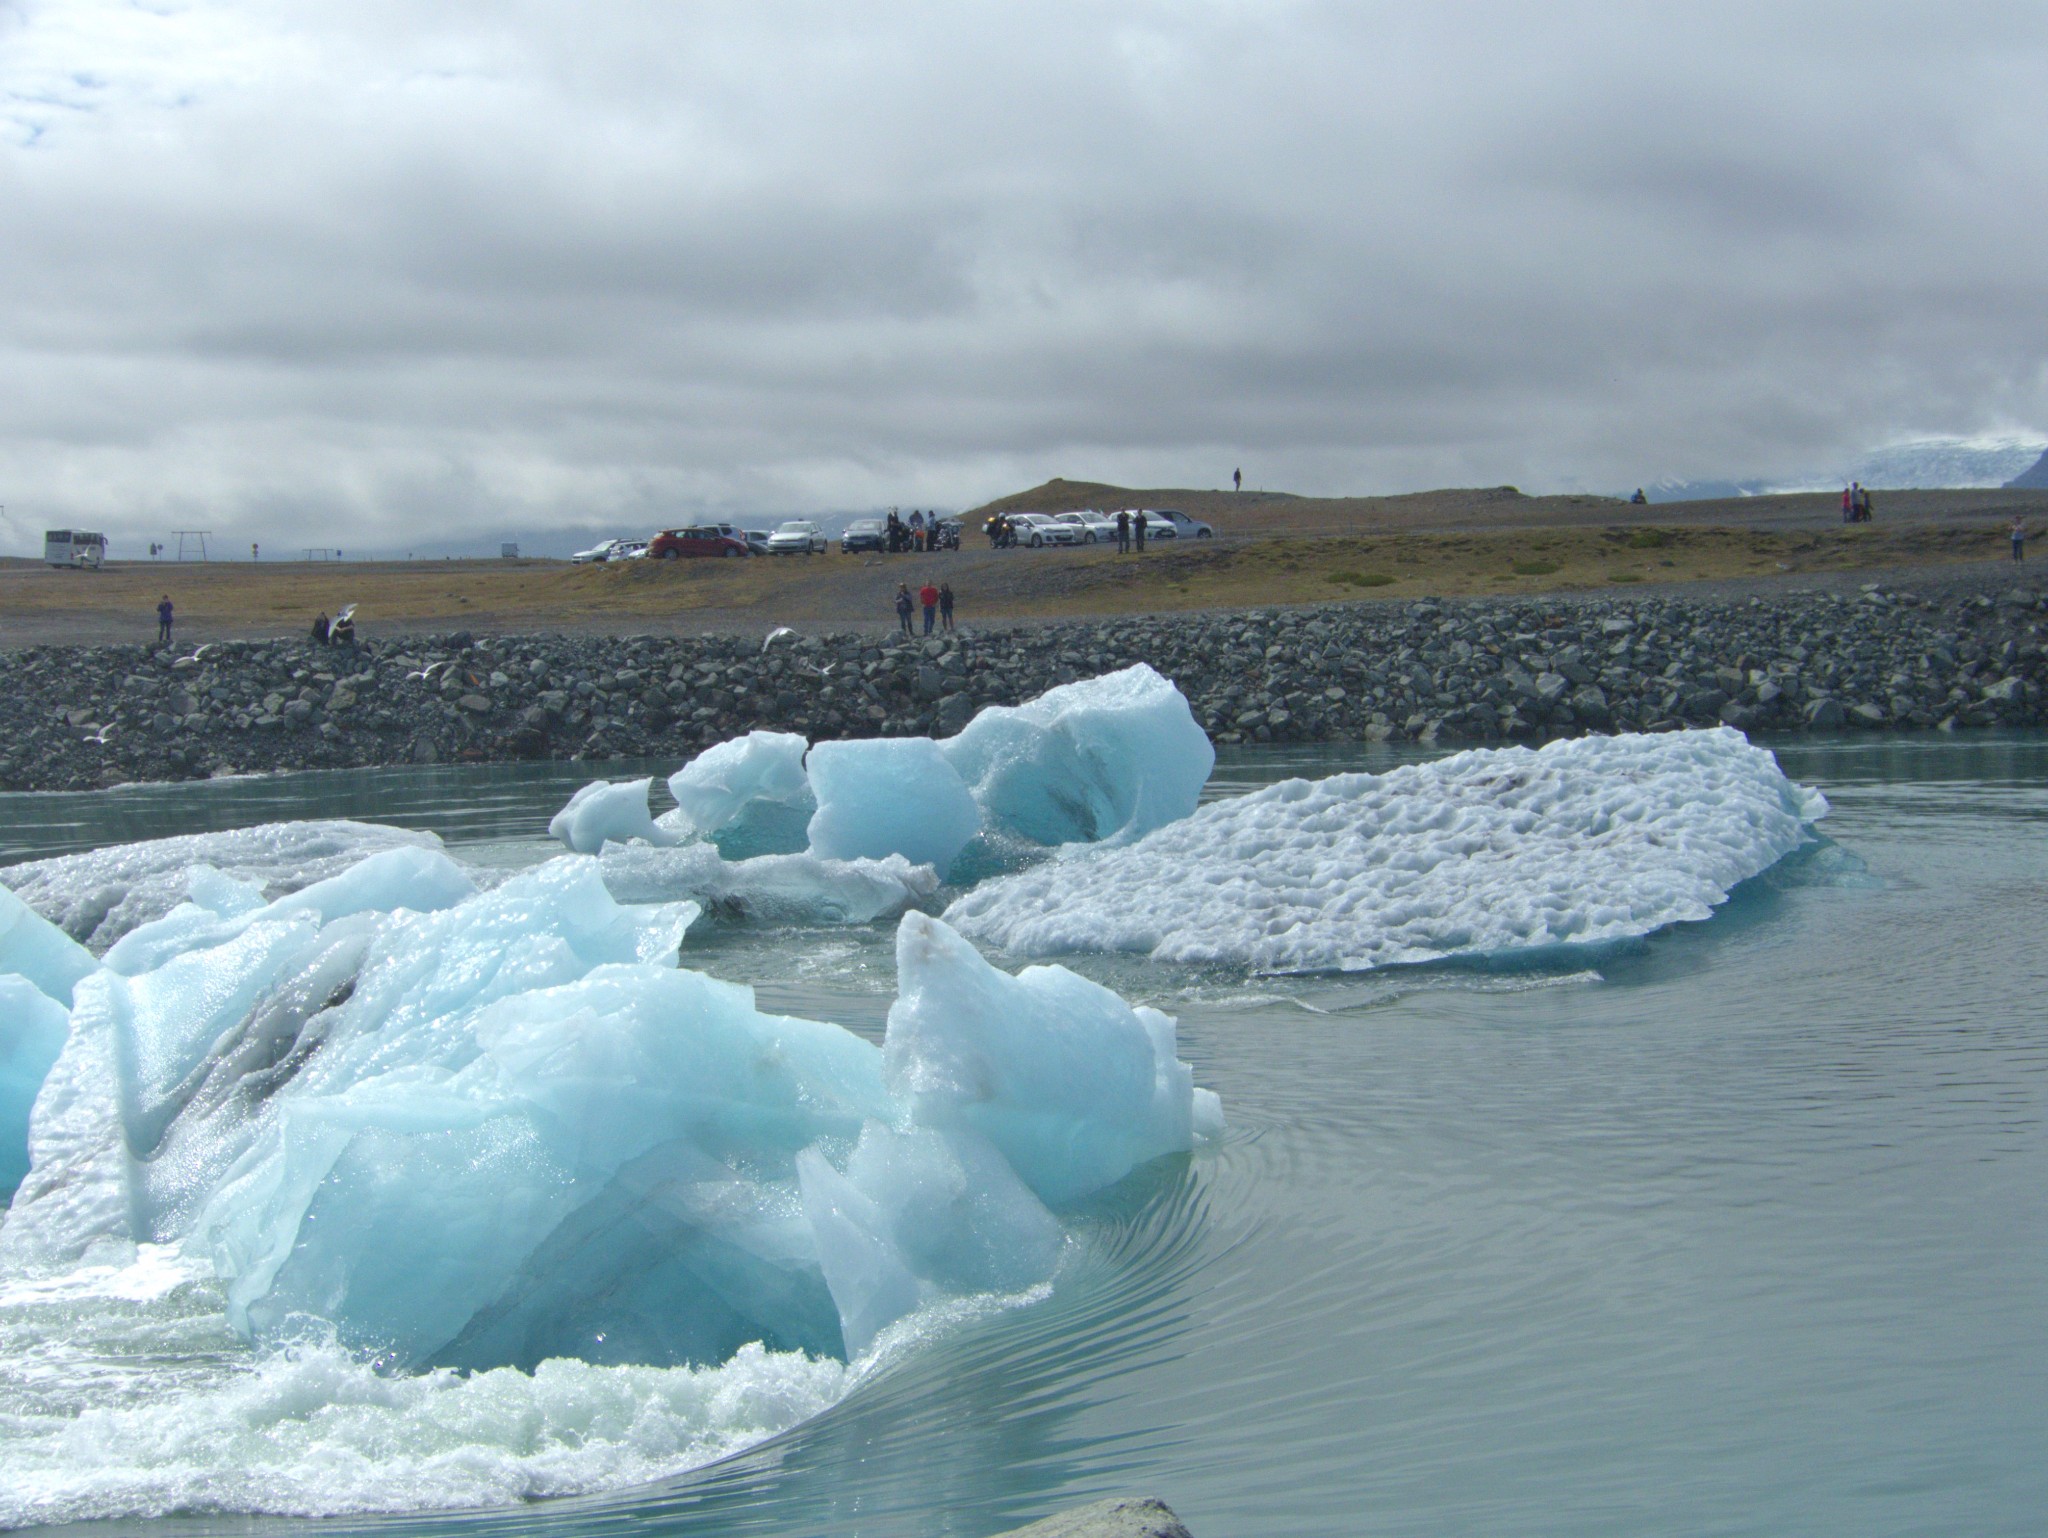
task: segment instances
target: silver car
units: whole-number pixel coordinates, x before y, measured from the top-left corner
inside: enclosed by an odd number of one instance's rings
[[[1096,510],[1076,510],[1055,515],[1057,521],[1071,524],[1083,530],[1081,543],[1114,542],[1117,534],[1115,517]]]
[[[1062,522],[1049,514],[1022,513],[1009,515],[1018,544],[1033,548],[1049,545],[1079,545],[1083,543],[1083,530],[1074,524]]]
[[[766,542],[769,553],[775,554],[824,552],[828,547],[827,539],[816,522],[808,520],[788,520],[779,525]]]

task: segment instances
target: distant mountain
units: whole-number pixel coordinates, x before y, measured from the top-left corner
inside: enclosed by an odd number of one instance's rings
[[[2044,452],[2030,467],[2003,484],[2008,488],[2017,489],[2048,489],[2048,451]]]
[[[1743,482],[1710,480],[1706,481],[1685,481],[1664,480],[1651,483],[1643,489],[1650,503],[1662,503],[1729,499],[1760,494],[1768,489],[1766,483],[1757,481]]]
[[[1660,481],[1644,487],[1651,503],[1732,498],[1742,496],[1838,490],[1852,481],[1877,489],[1938,489],[1993,488],[2016,485],[2048,487],[2048,444],[2037,438],[2003,437],[1941,437],[1901,441],[1864,454],[1833,470],[1817,470],[1788,477],[1735,480]]]

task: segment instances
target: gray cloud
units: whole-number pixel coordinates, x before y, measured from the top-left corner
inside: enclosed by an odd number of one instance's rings
[[[554,524],[632,525],[692,513],[970,501],[1054,474],[1216,485],[1239,463],[1257,483],[1333,493],[1491,482],[1618,489],[1658,476],[1766,475],[1834,461],[1898,434],[2048,427],[2048,308],[2041,278],[2048,15],[2029,5],[1416,6],[1289,3],[966,5],[242,6],[71,0],[0,7],[0,494],[18,530],[81,521],[139,541],[186,522],[273,542],[384,546]]]

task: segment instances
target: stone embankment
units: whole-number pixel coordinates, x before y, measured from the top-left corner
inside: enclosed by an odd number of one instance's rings
[[[1727,602],[1667,597],[1431,602],[1110,619],[969,632],[931,640],[849,633],[755,638],[419,635],[330,649],[301,641],[230,641],[194,648],[35,648],[0,656],[0,785],[10,789],[78,788],[221,773],[463,761],[686,756],[756,726],[826,737],[954,733],[984,704],[1015,703],[1053,686],[1143,660],[1177,681],[1217,741],[1533,741],[1594,731],[1653,730],[1719,723],[1762,732],[2048,725],[2048,597],[2039,586],[1996,585],[1936,599],[1872,586],[1856,596],[1802,592]]]

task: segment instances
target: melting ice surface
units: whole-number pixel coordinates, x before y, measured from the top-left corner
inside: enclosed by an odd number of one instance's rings
[[[1072,847],[1035,869],[968,890],[941,921],[913,908],[936,893],[936,873],[901,853],[834,861],[815,850],[734,858],[713,844],[610,840],[503,879],[465,867],[429,838],[341,824],[305,836],[288,827],[50,861],[6,873],[34,903],[0,897],[0,1178],[21,1184],[0,1230],[0,1360],[34,1389],[0,1441],[0,1524],[189,1510],[321,1513],[471,1505],[616,1488],[703,1464],[818,1414],[947,1309],[1036,1297],[1061,1266],[1071,1209],[1145,1164],[1216,1137],[1222,1109],[1179,1060],[1173,1020],[1054,965],[1008,974],[984,961],[963,930],[1023,951],[1113,947],[1266,970],[1353,966],[1617,937],[1704,915],[1730,888],[1802,842],[1825,806],[1731,732],[1465,754],[1429,768],[1286,784],[1188,815],[1209,760],[1187,740],[1148,763],[1144,743],[1173,741],[1174,709],[1134,677],[1121,710],[999,717],[947,767],[986,828]],[[691,970],[689,932],[707,902],[782,923],[857,922],[898,913],[896,995],[880,1046],[833,1025],[761,1009],[750,989]],[[71,1342],[68,1320],[114,1300],[149,1360],[187,1364],[100,1393],[92,1340]],[[760,802],[741,764],[689,833],[723,832]],[[805,775],[814,815],[884,785],[859,764],[851,799]],[[790,793],[786,748],[760,771]]]
[[[976,887],[952,903],[945,916],[965,933],[1022,955],[1133,950],[1166,961],[1228,963],[1264,972],[1333,971],[1619,940],[1707,916],[1730,892],[1810,839],[1809,824],[1826,814],[1825,798],[1786,779],[1770,754],[1723,728],[1654,736],[1588,737],[1527,749],[1476,750],[1388,773],[1286,781],[1238,799],[1215,803],[1124,848],[1090,849]]]

